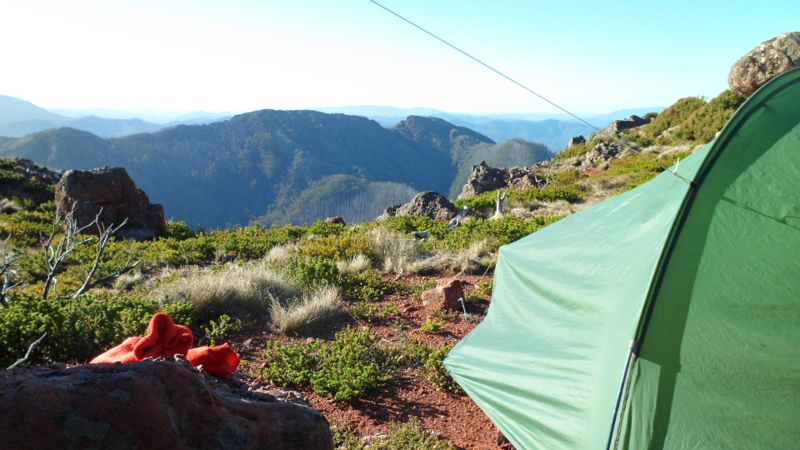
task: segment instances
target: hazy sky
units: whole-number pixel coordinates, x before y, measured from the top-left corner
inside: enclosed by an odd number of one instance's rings
[[[0,29],[0,94],[21,98],[47,108],[140,108],[242,112],[266,108],[287,109],[356,105],[434,108],[454,112],[559,112],[551,106],[365,0],[69,0],[4,0],[0,6],[2,25]],[[696,95],[713,97],[726,88],[730,66],[755,46],[784,32],[800,30],[800,0],[674,0],[668,1],[528,0],[377,0],[564,107],[578,113],[603,113],[622,108],[668,106],[681,97]]]

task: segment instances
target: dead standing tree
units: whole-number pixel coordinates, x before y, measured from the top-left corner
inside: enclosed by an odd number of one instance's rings
[[[52,231],[48,238],[41,241],[44,253],[47,273],[43,295],[44,300],[49,297],[51,290],[55,290],[57,296],[57,276],[60,272],[64,263],[71,252],[77,248],[94,240],[94,236],[80,240],[79,235],[84,231],[95,226],[100,234],[97,239],[95,260],[81,287],[65,297],[72,299],[78,297],[97,284],[117,277],[137,267],[142,261],[131,264],[131,257],[127,261],[124,268],[93,283],[92,279],[95,275],[100,265],[104,251],[113,235],[127,223],[127,219],[117,226],[111,225],[107,227],[100,219],[102,208],[93,221],[83,226],[79,225],[75,219],[72,210],[62,217],[61,211],[57,212],[53,224]],[[63,219],[63,234],[56,243],[57,232]]]
[[[2,290],[0,293],[0,305],[4,308],[8,307],[9,296],[9,292],[13,289],[23,284],[23,282],[19,281],[13,284],[11,280],[12,275],[16,275],[16,271],[14,269],[14,264],[21,256],[10,253],[9,248],[9,242],[11,238],[11,234],[0,244],[0,248],[2,252],[2,260],[0,260],[0,274],[2,277]]]

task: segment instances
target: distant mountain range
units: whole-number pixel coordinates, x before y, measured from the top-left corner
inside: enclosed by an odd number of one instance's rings
[[[598,128],[594,129],[566,114],[491,114],[487,115],[450,113],[428,108],[415,108],[405,109],[377,106],[346,106],[348,107],[320,108],[314,110],[329,113],[339,113],[366,117],[376,121],[385,127],[392,127],[410,115],[428,116],[443,119],[453,124],[470,128],[498,142],[516,138],[542,143],[552,150],[558,152],[565,148],[571,138],[580,135],[586,136],[605,127],[610,122],[623,119],[633,114],[641,116],[649,112],[661,112],[665,107],[624,109],[601,115],[588,115],[582,118]]]
[[[312,221],[337,214],[352,222],[374,219],[389,204],[406,202],[417,192],[430,189],[455,197],[473,165],[485,160],[494,166],[529,165],[554,156],[544,145],[521,140],[498,144],[484,135],[439,119],[411,116],[389,130],[364,117],[306,111],[263,110],[236,116],[227,121],[201,125],[179,125],[155,132],[108,139],[71,128],[50,129],[19,138],[0,138],[0,157],[23,157],[59,169],[88,169],[107,165],[125,167],[140,188],[146,191],[153,203],[163,203],[167,217],[209,227],[229,227],[257,221],[268,225]]]
[[[141,133],[151,133],[165,128],[182,124],[205,124],[230,118],[216,113],[205,113],[201,112],[186,114],[176,117],[169,117],[167,122],[153,123],[145,121],[128,112],[109,110],[88,110],[95,113],[114,115],[118,118],[99,117],[98,115],[84,114],[80,111],[60,110],[64,115],[54,113],[21,99],[0,95],[0,136],[11,137],[20,137],[40,131],[62,127],[68,127],[89,132],[101,137],[118,137]]]

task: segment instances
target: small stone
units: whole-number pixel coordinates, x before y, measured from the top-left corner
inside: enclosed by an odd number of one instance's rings
[[[441,311],[445,310],[456,311],[461,310],[461,302],[458,300],[464,298],[464,292],[460,280],[453,279],[445,282],[441,285],[433,289],[427,290],[422,293],[423,306],[429,311]]]

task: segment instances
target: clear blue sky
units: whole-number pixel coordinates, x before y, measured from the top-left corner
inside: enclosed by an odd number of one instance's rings
[[[547,104],[365,0],[69,0],[5,0],[0,8],[4,22],[0,29],[0,54],[4,62],[0,75],[0,94],[21,98],[47,108],[145,108],[183,110],[240,111],[362,105],[434,108],[454,112],[558,112]],[[707,0],[639,1],[379,0],[382,4],[435,33],[566,108],[579,113],[603,113],[622,108],[667,106],[683,96],[698,95],[714,96],[726,88],[730,65],[758,44],[784,32],[800,30],[800,0]]]

